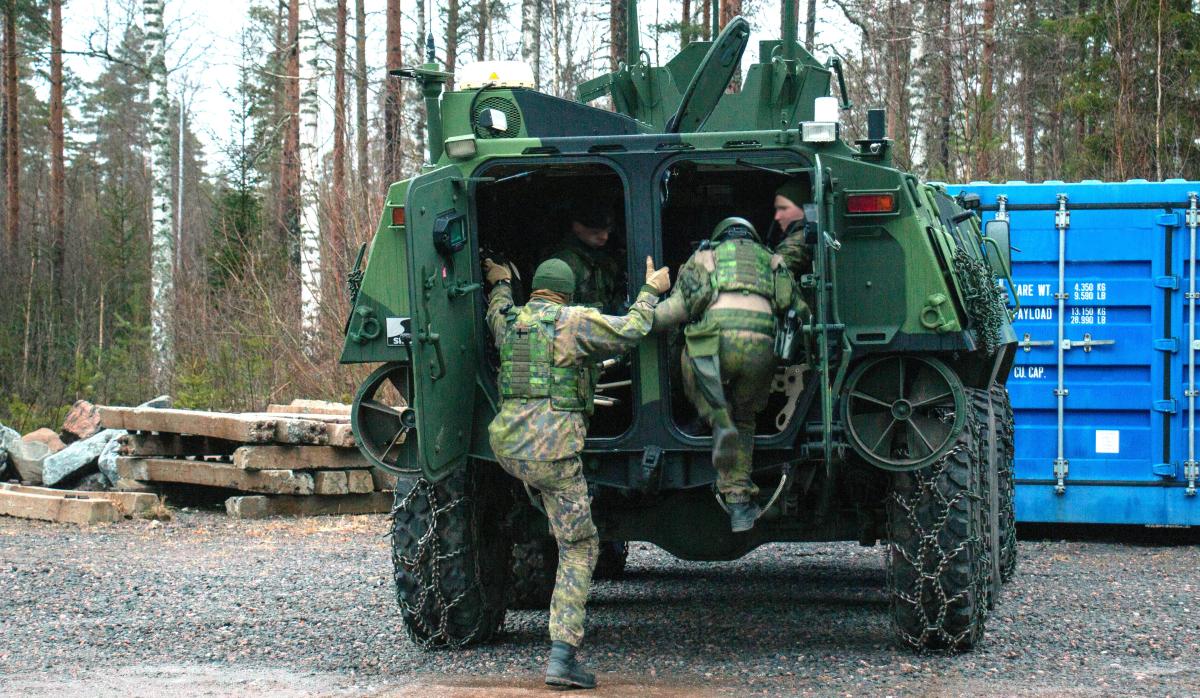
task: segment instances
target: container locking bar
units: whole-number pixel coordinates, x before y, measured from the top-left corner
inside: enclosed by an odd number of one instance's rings
[[[1023,338],[1018,344],[1025,352],[1030,352],[1033,347],[1042,346],[1052,346],[1057,343],[1053,340],[1031,340],[1031,333],[1024,333]]]
[[[1065,351],[1075,348],[1082,348],[1085,353],[1090,353],[1094,346],[1114,345],[1117,340],[1107,339],[1092,339],[1091,333],[1085,333],[1082,340],[1078,340],[1062,339],[1061,349]]]
[[[1196,480],[1200,477],[1200,464],[1197,463],[1195,450],[1196,442],[1195,427],[1196,397],[1195,362],[1197,349],[1196,328],[1196,302],[1198,297],[1196,272],[1197,254],[1197,233],[1200,226],[1200,196],[1195,192],[1188,192],[1188,208],[1185,215],[1185,223],[1189,232],[1189,289],[1186,295],[1188,302],[1188,387],[1185,394],[1188,401],[1188,457],[1184,465],[1184,476],[1187,481],[1186,496],[1196,496]]]
[[[1001,194],[996,197],[996,209],[995,220],[1005,221],[1009,221],[1009,214],[1007,206],[1007,195]]]
[[[1066,350],[1070,348],[1070,342],[1065,338],[1064,315],[1067,295],[1065,289],[1065,267],[1066,233],[1070,225],[1070,213],[1067,208],[1068,197],[1064,192],[1057,195],[1058,208],[1055,213],[1055,224],[1058,234],[1058,290],[1054,297],[1057,301],[1057,386],[1054,391],[1057,405],[1057,455],[1053,465],[1054,476],[1056,480],[1055,493],[1061,495],[1065,493],[1065,480],[1068,473],[1069,463],[1064,454],[1064,405],[1067,392],[1064,386],[1064,355]]]

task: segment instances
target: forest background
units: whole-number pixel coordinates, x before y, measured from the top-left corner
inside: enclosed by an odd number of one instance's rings
[[[423,62],[423,26],[433,34],[438,60],[450,70],[477,59],[520,59],[532,64],[542,91],[572,99],[578,84],[613,68],[627,33],[624,0],[440,0],[435,3],[388,0],[369,14],[363,0],[252,0],[237,38],[236,79],[224,87],[229,113],[213,120],[224,132],[205,131],[189,108],[211,27],[161,19],[179,0],[110,0],[83,46],[63,47],[61,14],[79,0],[2,0],[3,110],[0,133],[5,198],[0,273],[0,421],[21,431],[56,425],[76,398],[103,404],[134,404],[165,391],[182,407],[247,410],[299,397],[349,401],[365,369],[337,365],[348,298],[343,284],[357,248],[374,233],[388,183],[415,174],[424,159],[423,108],[416,86],[386,76],[386,69]],[[898,165],[939,181],[1200,178],[1200,0],[799,0],[799,36],[817,57],[842,56],[855,109],[848,117],[851,135],[862,132],[867,107],[886,107]],[[641,44],[663,62],[684,42],[710,37],[712,8],[701,0],[642,0]],[[778,0],[720,0],[717,24],[739,14],[749,17],[758,38],[777,38],[782,21]],[[73,60],[100,68],[73,72]],[[383,52],[367,49],[381,33]]]

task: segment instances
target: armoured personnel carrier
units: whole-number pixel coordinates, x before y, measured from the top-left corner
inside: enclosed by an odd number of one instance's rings
[[[867,137],[847,144],[838,113],[850,108],[839,62],[820,63],[796,42],[795,1],[786,0],[782,39],[759,41],[757,60],[732,91],[750,35],[748,22],[735,18],[711,41],[692,41],[664,66],[651,65],[633,30],[618,71],[583,84],[575,102],[539,93],[519,64],[484,64],[459,72],[453,92],[436,62],[398,71],[424,90],[429,161],[419,176],[392,184],[364,269],[356,263],[342,363],[380,363],[356,393],[351,420],[362,451],[374,464],[402,476],[393,514],[393,557],[398,599],[408,632],[422,646],[459,646],[489,639],[501,627],[507,607],[548,604],[557,554],[537,499],[498,469],[485,431],[498,406],[497,357],[486,327],[481,258],[503,259],[519,273],[514,293],[563,234],[565,210],[580,199],[612,201],[616,218],[608,248],[633,279],[647,256],[675,270],[722,218],[737,215],[770,230],[773,193],[787,179],[802,182],[811,268],[798,279],[813,312],[810,320],[784,331],[789,345],[755,436],[754,474],[764,513],[752,531],[735,535],[715,493],[710,441],[680,387],[678,338],[653,333],[622,361],[605,366],[583,456],[595,520],[605,544],[597,574],[620,574],[627,541],[649,541],[687,560],[732,560],[769,541],[849,541],[884,544],[891,612],[900,640],[917,648],[968,649],[981,638],[990,607],[1015,567],[1012,412],[1004,385],[1016,348],[1002,279],[1010,272],[1007,222],[980,223],[977,200],[956,198],[894,166],[882,111],[870,111]],[[638,27],[636,2],[629,0],[629,26]],[[606,96],[613,111],[588,105]],[[833,79],[841,82],[840,101],[831,96]]]

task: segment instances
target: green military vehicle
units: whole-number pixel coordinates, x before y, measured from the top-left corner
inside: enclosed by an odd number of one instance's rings
[[[581,85],[576,102],[538,93],[506,63],[458,73],[454,92],[434,61],[399,73],[418,82],[425,96],[430,161],[417,177],[392,184],[364,269],[356,263],[342,362],[382,364],[361,384],[351,416],[361,450],[373,463],[402,476],[393,513],[393,557],[398,599],[409,635],[422,646],[457,646],[488,640],[501,628],[507,608],[548,604],[557,554],[537,497],[498,469],[485,429],[498,409],[497,356],[486,326],[481,258],[503,259],[517,271],[516,302],[525,301],[521,283],[562,237],[564,212],[574,200],[613,201],[617,219],[608,247],[634,279],[648,256],[676,270],[719,221],[735,214],[768,231],[774,190],[797,177],[808,193],[806,235],[813,267],[798,279],[813,313],[802,325],[782,328],[781,367],[755,437],[754,468],[764,514],[750,532],[734,534],[715,490],[710,438],[680,388],[678,335],[650,334],[628,357],[604,365],[583,459],[604,550],[597,574],[619,575],[627,541],[648,541],[686,560],[733,560],[770,541],[847,541],[884,545],[893,625],[902,641],[918,648],[969,649],[979,640],[996,594],[1015,568],[1012,412],[1004,385],[1016,348],[1003,285],[1011,261],[1006,221],[991,222],[981,231],[977,199],[955,198],[894,166],[881,111],[871,110],[866,138],[844,143],[837,113],[849,109],[839,62],[820,63],[796,42],[795,0],[786,0],[783,39],[759,41],[759,59],[731,91],[750,33],[748,22],[734,18],[713,41],[692,41],[664,66],[653,66],[631,31],[626,60],[616,72]],[[830,109],[833,78],[841,82],[841,102]],[[629,26],[637,27],[636,2],[629,0]],[[606,96],[614,111],[588,105]]]

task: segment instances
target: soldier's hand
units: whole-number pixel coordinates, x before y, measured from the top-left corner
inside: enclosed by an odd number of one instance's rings
[[[646,261],[646,270],[645,283],[650,286],[654,287],[658,294],[664,294],[670,289],[671,283],[669,269],[665,266],[656,270],[651,257],[647,256]]]
[[[510,270],[505,266],[499,265],[495,263],[489,258],[482,259],[482,266],[486,281],[490,286],[503,281],[507,281],[511,282],[512,275]]]

